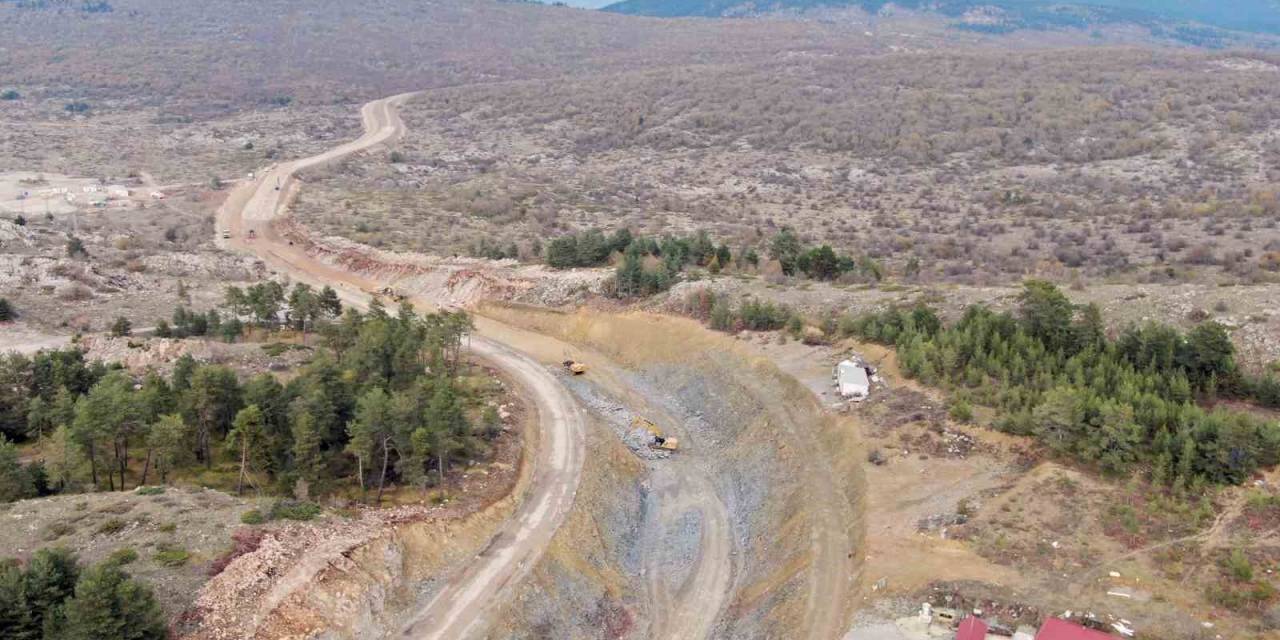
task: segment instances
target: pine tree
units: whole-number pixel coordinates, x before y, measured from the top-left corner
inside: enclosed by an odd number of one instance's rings
[[[46,433],[52,431],[56,426],[52,403],[37,395],[29,401],[27,412],[27,436],[39,439]]]
[[[152,426],[147,438],[147,444],[152,452],[155,467],[160,476],[161,483],[167,483],[169,475],[172,471],[190,463],[193,458],[194,444],[190,427],[177,414],[161,415]]]
[[[132,324],[130,320],[123,316],[119,316],[112,325],[110,332],[112,336],[121,337],[130,336],[132,332]]]
[[[76,482],[76,478],[80,477],[85,460],[74,440],[70,428],[63,423],[41,440],[40,447],[43,456],[50,481],[59,491],[64,490]]]
[[[184,395],[184,405],[188,420],[195,428],[196,447],[199,456],[207,466],[212,467],[212,447],[214,439],[225,435],[231,427],[233,419],[242,406],[242,400],[236,374],[226,367],[209,365],[197,368],[190,376],[190,387]],[[175,389],[180,388],[175,370]]]
[[[323,438],[314,415],[304,401],[300,400],[294,403],[290,411],[291,417],[290,421],[293,444],[292,449],[294,468],[299,478],[313,485],[320,482],[325,472],[325,463],[322,453],[322,444]]]
[[[113,563],[103,563],[86,571],[77,582],[74,596],[67,600],[63,610],[65,622],[58,637],[67,640],[164,640],[168,635],[161,610],[149,588],[132,579]]]
[[[22,466],[20,462],[16,446],[0,433],[0,504],[27,498],[34,497],[36,493],[32,478]]]
[[[290,449],[292,442],[291,427],[289,417],[289,405],[290,399],[284,387],[270,374],[262,373],[250,379],[243,387],[243,402],[247,405],[257,405],[262,412],[264,421],[266,459],[268,463],[268,469],[275,473],[280,473],[288,468],[291,457]]]
[[[24,573],[16,561],[7,560],[0,563],[0,638],[13,639],[23,638],[31,628],[30,612],[25,599]]]
[[[28,637],[34,640],[47,636],[43,633],[46,619],[58,614],[64,601],[74,593],[79,573],[76,557],[68,550],[60,548],[38,550],[25,570],[23,589],[24,599],[28,614],[30,632]]]
[[[249,405],[236,414],[226,440],[226,448],[239,457],[239,472],[237,486],[237,495],[242,494],[244,485],[248,476],[250,464],[256,459],[265,435],[263,418],[261,410],[255,405]]]
[[[624,298],[635,296],[640,294],[643,288],[644,272],[641,255],[637,247],[633,246],[627,249],[622,261],[617,268],[615,274],[615,288],[618,296]]]
[[[330,319],[335,319],[341,316],[343,312],[342,304],[335,290],[327,285],[322,288],[319,296],[318,305],[324,316]]]
[[[381,389],[375,387],[362,396],[358,401],[354,419],[348,425],[347,430],[351,439],[347,447],[348,452],[356,456],[360,464],[360,479],[362,490],[364,485],[363,472],[365,461],[373,462],[376,455],[379,459],[378,486],[377,500],[380,504],[384,488],[394,436],[391,398]]]
[[[450,458],[464,450],[468,444],[466,439],[468,426],[466,420],[450,382],[446,380],[437,384],[435,392],[428,406],[425,418],[425,427],[428,434],[431,452],[435,458],[439,483],[443,486],[448,462]]]

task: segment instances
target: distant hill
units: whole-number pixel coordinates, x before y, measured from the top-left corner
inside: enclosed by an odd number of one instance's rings
[[[1005,31],[1019,29],[1085,28],[1113,24],[1131,23],[1158,30],[1161,34],[1185,40],[1212,39],[1212,31],[1218,29],[1280,35],[1280,0],[1095,0],[1091,2],[1066,2],[1050,0],[898,0],[892,3],[882,0],[623,0],[605,7],[605,11],[629,14],[668,17],[692,16],[717,17],[750,15],[829,8],[852,7],[877,12],[891,4],[905,8],[936,13],[956,20],[953,26],[982,31]],[[981,10],[985,19],[978,22],[958,19],[975,10]]]

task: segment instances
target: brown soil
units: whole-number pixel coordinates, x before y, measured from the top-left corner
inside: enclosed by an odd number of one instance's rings
[[[413,490],[391,487],[386,502],[399,506],[387,508],[362,508],[345,516],[330,516],[321,521],[269,527],[259,548],[239,557],[200,591],[191,610],[182,617],[187,639],[225,639],[299,637],[325,630],[357,636],[374,628],[388,628],[397,620],[401,609],[419,598],[418,590],[436,574],[475,554],[517,504],[531,472],[524,462],[524,441],[537,436],[538,418],[509,377],[486,365],[486,370],[502,379],[505,387],[514,391],[503,402],[509,414],[503,434],[494,442],[491,462],[473,464],[448,480],[447,486],[425,495]]]

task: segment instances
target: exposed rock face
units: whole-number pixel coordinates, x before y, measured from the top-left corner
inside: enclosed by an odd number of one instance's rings
[[[856,431],[823,411],[809,391],[768,363],[752,357],[727,338],[680,319],[639,314],[557,313],[489,306],[480,313],[557,338],[573,346],[575,356],[612,368],[599,376],[604,393],[617,394],[626,408],[585,397],[583,403],[616,428],[605,432],[608,447],[589,441],[589,460],[610,472],[593,480],[588,467],[575,511],[540,566],[499,617],[498,637],[616,638],[629,637],[841,637],[851,613],[860,563],[862,478]],[[639,476],[617,461],[627,420],[613,417],[635,410],[661,423],[667,433],[680,435],[681,450],[667,458],[647,459],[622,448],[623,457],[645,464]],[[706,575],[720,562],[727,564],[727,583]],[[722,511],[726,529],[719,531],[717,509]],[[574,378],[569,385],[591,384]]]

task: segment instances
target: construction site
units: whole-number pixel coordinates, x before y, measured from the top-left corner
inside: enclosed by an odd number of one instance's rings
[[[565,639],[570,640],[1273,640],[1280,637],[1280,224],[1275,55],[1269,37],[1097,6],[1054,3],[1041,14],[1000,4],[626,1],[609,9],[489,0],[175,4],[0,2],[14,77],[0,86],[6,133],[0,136],[0,522],[0,637],[113,639],[85,612],[128,612],[137,640]],[[61,594],[40,579],[59,569]],[[1185,43],[1200,37],[1244,52]]]

